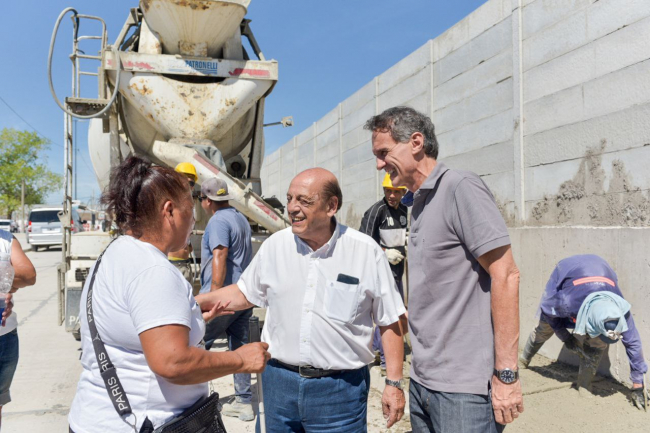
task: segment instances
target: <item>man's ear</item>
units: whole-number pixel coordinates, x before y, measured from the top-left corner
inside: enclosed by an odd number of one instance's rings
[[[422,153],[420,152],[424,152],[424,142],[425,140],[423,134],[419,132],[415,132],[411,135],[410,140],[411,150],[412,154],[416,155]]]
[[[338,197],[334,196],[328,200],[327,211],[328,216],[333,217],[336,213],[338,210]]]

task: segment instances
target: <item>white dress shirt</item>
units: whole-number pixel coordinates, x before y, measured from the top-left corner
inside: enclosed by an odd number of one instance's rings
[[[269,344],[269,351],[274,359],[293,365],[310,365],[318,368],[340,370],[356,369],[365,366],[375,358],[371,350],[373,322],[383,327],[395,323],[406,310],[398,292],[385,254],[371,237],[338,223],[329,242],[315,252],[288,228],[276,233],[263,243],[259,251],[241,277],[237,285],[249,302],[268,309],[261,339]],[[359,284],[348,284],[337,281],[340,274],[359,279]]]

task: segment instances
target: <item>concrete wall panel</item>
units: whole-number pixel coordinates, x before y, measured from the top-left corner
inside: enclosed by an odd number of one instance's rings
[[[584,119],[584,111],[583,90],[581,86],[576,86],[537,100],[524,104],[524,129],[525,135],[533,134],[580,121]]]
[[[523,41],[523,69],[525,71],[585,45],[588,41],[586,12],[584,9],[574,14],[569,16],[553,25],[531,36]]]
[[[357,128],[364,125],[367,120],[372,116],[375,115],[375,103],[374,98],[364,105],[357,107],[357,109],[345,116],[341,119],[342,129],[342,134],[347,134]]]
[[[298,134],[296,137],[297,138],[296,143],[297,147],[299,147],[311,140],[313,139],[315,130],[314,129],[314,125],[311,125],[311,126],[307,128]]]
[[[441,59],[437,62],[438,68],[438,83],[443,83],[454,77],[463,73],[475,66],[509,48],[512,42],[512,33],[511,20],[508,18],[490,28],[465,45]]]
[[[470,124],[456,130],[437,135],[441,149],[444,149],[444,154],[446,157],[472,151],[494,144],[510,140],[513,133],[512,110],[506,110],[506,111]]]
[[[523,27],[523,38],[526,39],[554,25],[580,10],[590,5],[594,0],[533,0],[524,2]]]
[[[510,78],[495,85],[488,87],[477,93],[454,104],[445,107],[434,113],[437,127],[437,133],[441,134],[478,121],[504,111],[512,107],[513,101],[513,86],[512,79]]]
[[[526,137],[525,148],[525,162],[527,166],[533,166],[584,157],[589,152],[598,152],[602,145],[604,152],[610,152],[643,146],[650,143],[650,103],[630,107],[625,110],[554,129],[541,133]]]
[[[512,53],[506,51],[496,56],[489,59],[468,71],[440,85],[434,81],[434,109],[439,109],[468,97],[477,92],[512,76]]]
[[[647,42],[650,38],[650,18],[645,18],[599,39],[590,44],[545,63],[528,71],[524,75],[524,100],[530,101],[591,80],[650,58],[650,46]]]
[[[430,66],[422,69],[407,80],[402,82],[387,90],[378,96],[378,108],[379,112],[394,106],[402,105],[406,102],[416,98],[421,95],[429,95],[430,81]],[[374,110],[366,119],[375,114]]]
[[[339,117],[339,107],[337,106],[324,116],[316,122],[316,127],[319,134],[329,129],[338,125]]]
[[[368,138],[364,144],[343,152],[342,167],[345,169],[356,165],[362,162],[369,160],[373,160],[374,158],[372,154],[371,149],[370,137],[368,135]]]
[[[622,110],[632,106],[650,101],[650,59],[584,84],[584,96],[585,118],[587,119]]]
[[[590,40],[594,40],[638,21],[639,20],[650,16],[650,2],[643,0],[600,0],[592,5],[587,12],[587,20],[588,36]]]
[[[342,117],[345,118],[361,108],[372,102],[376,96],[376,83],[374,79],[356,92],[341,103],[341,107]]]
[[[512,141],[508,141],[484,147],[473,151],[451,156],[447,156],[441,152],[440,159],[444,159],[444,162],[450,167],[471,171],[481,176],[509,171],[513,171],[514,158],[513,145]]]
[[[428,42],[386,71],[378,78],[378,93],[381,95],[390,89],[411,78],[412,76],[417,74],[431,63],[431,42]]]

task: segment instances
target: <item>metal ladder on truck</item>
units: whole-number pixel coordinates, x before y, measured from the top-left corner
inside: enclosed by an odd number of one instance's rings
[[[66,278],[85,279],[86,275],[68,275],[72,260],[76,259],[71,252],[73,226],[72,221],[73,179],[73,172],[76,168],[74,162],[74,155],[76,139],[75,134],[75,118],[88,119],[96,117],[101,117],[110,121],[114,118],[116,128],[117,126],[117,112],[109,107],[116,98],[106,99],[107,87],[107,81],[102,62],[104,53],[107,47],[107,33],[105,21],[98,17],[78,14],[74,9],[68,8],[59,15],[51,40],[48,62],[48,68],[50,88],[56,102],[64,112],[64,155],[63,202],[62,211],[58,214],[62,227],[62,257],[57,269],[58,301],[58,325],[65,323],[66,331],[72,331],[75,338],[79,339],[79,330],[78,315],[66,319],[66,303],[79,301],[67,299],[67,285]],[[73,33],[72,52],[69,57],[72,63],[72,71],[71,96],[65,98],[64,106],[59,101],[53,88],[51,70],[53,51],[59,26],[62,19],[68,12],[72,12]],[[81,98],[81,76],[95,76],[98,80],[99,99]],[[100,36],[79,36],[80,20],[90,20],[100,22],[102,30]],[[80,42],[86,40],[99,40],[101,44],[100,55],[88,55],[79,48]],[[100,65],[97,72],[82,71],[80,67],[80,59],[99,61]]]

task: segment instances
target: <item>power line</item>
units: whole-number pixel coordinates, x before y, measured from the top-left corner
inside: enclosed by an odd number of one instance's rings
[[[39,135],[43,137],[49,139],[50,143],[62,148],[65,148],[61,144],[57,143],[50,139],[44,134],[43,134],[39,131],[26,120],[14,109],[13,109],[11,105],[0,96],[0,101],[1,101],[19,118]]]

